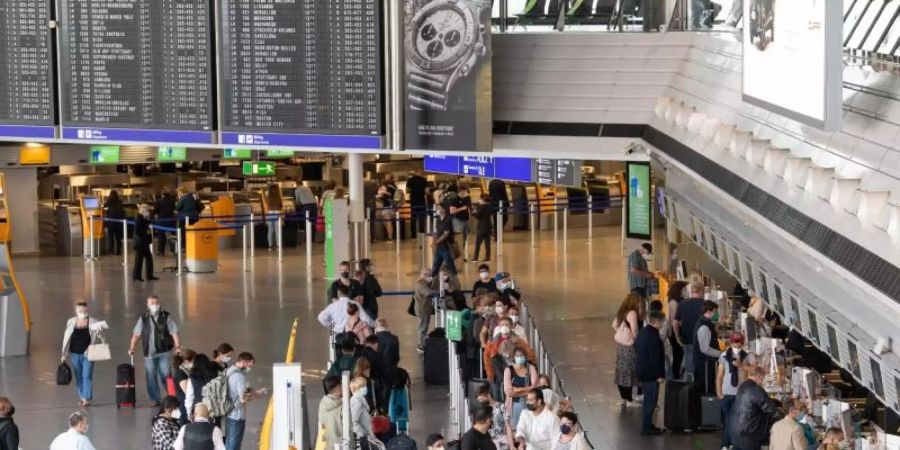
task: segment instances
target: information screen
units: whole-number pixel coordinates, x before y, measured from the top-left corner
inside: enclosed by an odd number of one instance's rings
[[[332,1],[288,0],[269,1],[249,0],[220,0],[220,54],[222,144],[381,148],[382,113],[380,13],[378,0],[352,0]]]
[[[52,45],[52,36],[48,25],[51,18],[51,0],[5,0],[0,3],[0,67],[0,136],[27,138],[55,138],[54,117],[54,85]]]
[[[120,156],[120,146],[102,145],[100,146],[92,146],[90,152],[90,162],[93,164],[101,164],[118,163]]]
[[[212,14],[209,0],[60,0],[61,41],[60,52],[62,80],[63,138],[71,139],[158,142],[213,143],[212,84],[212,50],[210,28]]]
[[[158,150],[158,155],[157,160],[163,162],[181,162],[187,160],[187,149],[184,147],[160,147]]]
[[[252,157],[252,149],[239,149],[229,148],[224,150],[223,155],[223,159],[248,159]]]
[[[650,172],[650,164],[641,162],[627,162],[627,171],[628,185],[627,189],[626,216],[627,221],[626,232],[627,237],[639,239],[651,239],[652,224],[652,210]]]

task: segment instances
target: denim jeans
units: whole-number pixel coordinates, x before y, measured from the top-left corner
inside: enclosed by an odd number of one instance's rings
[[[225,441],[226,450],[240,450],[241,448],[246,422],[245,420],[237,420],[229,418],[225,418],[225,434],[226,432]]]
[[[642,382],[644,399],[643,398],[642,411],[642,431],[648,431],[654,429],[653,420],[654,411],[657,405],[659,392],[659,383],[655,380],[651,382]]]
[[[443,243],[435,248],[434,253],[432,272],[432,277],[437,277],[443,264],[446,263],[449,273],[455,275],[457,274],[455,263],[455,259],[449,247]]]
[[[727,447],[731,445],[731,439],[729,431],[729,420],[731,412],[735,399],[735,395],[725,395],[721,402],[722,422],[724,428],[721,447]]]
[[[166,379],[171,374],[170,365],[171,352],[166,352],[150,357],[145,357],[145,363],[147,390],[150,400],[154,402],[161,402],[160,391],[160,383],[165,387]]]
[[[76,388],[80,399],[87,400],[92,400],[92,376],[93,362],[88,360],[86,354],[82,354],[70,353],[70,358],[76,383]]]
[[[686,374],[689,373],[694,374],[693,349],[693,344],[683,344],[683,360],[682,364],[683,368],[682,374],[682,378],[686,378]]]
[[[268,247],[273,248],[278,246],[277,238],[277,229],[279,225],[279,221],[280,213],[270,213],[266,215],[267,239]]]

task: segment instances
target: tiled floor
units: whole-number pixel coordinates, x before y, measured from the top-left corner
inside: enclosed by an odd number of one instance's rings
[[[254,272],[241,272],[240,252],[223,256],[218,273],[177,277],[167,273],[152,284],[132,283],[118,259],[107,257],[90,265],[77,258],[18,258],[16,264],[19,280],[29,299],[34,324],[29,357],[0,359],[0,395],[11,396],[17,408],[16,419],[22,434],[24,450],[46,449],[56,433],[64,430],[67,415],[77,409],[74,387],[58,387],[54,383],[62,330],[76,300],[89,301],[91,315],[110,321],[114,361],[95,365],[94,406],[88,409],[92,422],[90,436],[98,449],[148,449],[151,410],[146,404],[142,361],[137,361],[139,401],[146,405],[135,410],[117,410],[114,405],[114,364],[124,360],[131,330],[148,294],[155,293],[180,324],[184,347],[209,352],[223,340],[256,355],[258,363],[250,378],[254,386],[270,385],[270,364],[283,359],[292,318],[300,318],[297,353],[308,377],[310,418],[314,422],[320,393],[317,387],[327,359],[327,332],[315,320],[324,305],[325,286],[321,256],[317,253],[312,270],[307,270],[303,248],[286,251],[284,262],[279,265],[273,253],[257,251]],[[527,233],[507,233],[501,266],[517,278],[554,360],[559,362],[561,375],[596,449],[716,448],[717,435],[639,437],[640,408],[621,410],[615,406],[617,394],[612,381],[615,362],[613,341],[609,321],[625,289],[618,227],[596,230],[593,242],[588,244],[585,229],[570,232],[567,252],[546,232],[532,249]],[[414,377],[412,436],[421,442],[426,434],[446,428],[446,388],[423,386],[421,360],[414,349],[415,320],[406,314],[408,295],[383,298],[381,309],[402,341],[402,364]],[[372,245],[377,275],[386,291],[412,289],[418,257],[413,243],[405,243],[399,258],[392,245],[381,243]],[[244,449],[255,448],[266,401],[251,403]],[[475,280],[475,264],[466,264],[463,277],[465,286]]]

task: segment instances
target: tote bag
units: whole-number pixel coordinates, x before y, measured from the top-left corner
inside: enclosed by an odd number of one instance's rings
[[[86,352],[87,359],[93,362],[110,360],[111,358],[110,348],[102,333],[96,333],[96,339],[93,339],[91,344],[88,348]]]

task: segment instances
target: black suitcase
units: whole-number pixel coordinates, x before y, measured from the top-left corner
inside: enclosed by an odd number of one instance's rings
[[[469,404],[469,411],[473,412],[480,407],[477,397],[480,390],[485,386],[490,387],[490,383],[487,379],[481,378],[473,378],[467,381],[467,396]]]
[[[433,331],[425,340],[424,353],[424,383],[431,385],[445,385],[449,384],[448,342],[445,336],[443,329],[439,328]]]
[[[136,404],[135,371],[133,364],[133,356],[130,363],[125,363],[117,365],[116,398],[116,403],[117,409],[123,407],[129,407],[134,408]]]
[[[673,432],[691,431],[699,429],[701,420],[701,403],[699,393],[695,386],[692,382],[678,381],[671,380],[666,382],[665,393],[664,416],[664,427]]]

